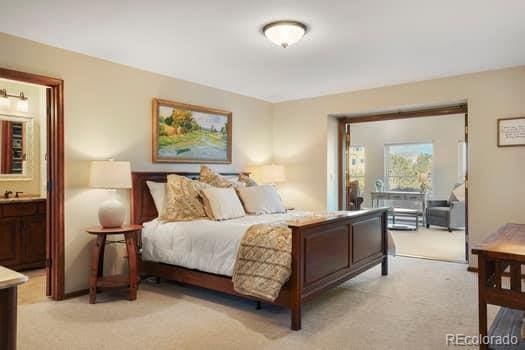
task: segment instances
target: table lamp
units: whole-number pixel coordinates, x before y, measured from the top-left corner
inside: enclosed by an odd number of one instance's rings
[[[272,164],[273,165],[268,165],[262,166],[261,171],[261,179],[263,183],[271,184],[275,184],[280,182],[284,182],[286,181],[286,177],[284,167],[285,166]]]
[[[129,189],[132,187],[131,180],[131,169],[130,162],[126,161],[119,161],[107,160],[105,161],[92,161],[91,164],[89,187],[95,188],[109,189],[116,193],[117,189]],[[112,228],[121,227],[124,221],[126,213],[124,205],[116,198],[116,194],[112,198],[107,200],[102,203],[99,208],[98,214],[100,225],[105,228]]]

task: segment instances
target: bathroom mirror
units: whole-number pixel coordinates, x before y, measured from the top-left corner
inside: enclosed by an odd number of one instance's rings
[[[5,180],[30,180],[32,177],[33,159],[32,155],[33,145],[33,118],[17,116],[0,115],[0,181]]]

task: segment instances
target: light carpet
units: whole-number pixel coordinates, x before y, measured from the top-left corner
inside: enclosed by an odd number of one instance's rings
[[[396,254],[405,256],[422,257],[440,260],[461,262],[465,262],[465,230],[455,230],[449,233],[447,228],[436,228],[431,226],[430,229],[421,226],[418,231],[399,231],[391,230],[396,246]]]
[[[289,329],[290,315],[287,310],[267,305],[257,311],[253,302],[197,288],[170,283],[142,283],[137,301],[131,302],[120,299],[116,296],[100,295],[101,303],[90,305],[86,296],[59,302],[46,301],[19,306],[19,349],[57,350],[62,349],[159,349],[360,349],[446,349],[445,333],[477,334],[477,298],[476,275],[466,271],[466,265],[398,257],[390,260],[390,276],[382,277],[377,267],[349,281],[305,306],[303,314],[303,330],[295,332]],[[497,308],[489,308],[490,320],[494,317]]]

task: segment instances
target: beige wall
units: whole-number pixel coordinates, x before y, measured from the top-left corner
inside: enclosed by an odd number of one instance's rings
[[[475,245],[504,222],[525,222],[525,187],[522,182],[525,171],[525,147],[501,148],[496,147],[496,118],[525,115],[525,66],[514,68],[406,84],[281,103],[274,105],[274,160],[287,165],[289,181],[281,187],[290,204],[317,210],[324,209],[334,194],[326,191],[336,188],[337,169],[332,166],[335,157],[327,151],[334,149],[333,140],[327,136],[331,127],[328,115],[340,113],[363,113],[419,105],[442,104],[464,100],[468,101],[470,146],[469,153],[470,185],[469,189],[470,243]]]
[[[0,89],[7,89],[8,94],[19,94],[22,90],[28,99],[29,109],[27,113],[21,113],[16,110],[16,99],[10,98],[11,102],[11,108],[7,111],[1,111],[0,114],[4,114],[8,116],[15,116],[20,115],[33,118],[33,134],[31,152],[31,160],[33,169],[30,179],[18,180],[7,179],[0,175],[0,196],[7,190],[14,192],[20,191],[28,194],[37,195],[41,195],[41,182],[45,181],[41,176],[41,143],[46,140],[41,140],[41,131],[42,121],[45,120],[44,115],[44,100],[45,88],[34,85],[19,83],[10,80],[0,79]]]
[[[241,170],[251,164],[263,163],[271,160],[272,140],[272,105],[259,100],[135,69],[6,35],[0,33],[0,67],[40,74],[65,79],[65,165],[66,189],[65,193],[66,283],[66,293],[87,287],[89,253],[88,244],[91,239],[82,229],[97,224],[97,205],[108,196],[108,192],[86,188],[89,160],[113,157],[118,160],[132,160],[132,170],[179,170],[198,171],[198,165],[151,164],[151,98],[156,97],[233,111],[233,165],[213,166],[219,170]],[[119,269],[124,260],[120,257],[114,265],[115,259],[108,259],[108,266]],[[130,194],[122,193],[127,202]],[[113,244],[109,253],[115,255]]]
[[[365,187],[362,191],[366,206],[370,206],[370,192],[375,190],[374,184],[376,179],[384,179],[385,170],[384,153],[384,146],[388,144],[422,142],[427,142],[433,144],[432,199],[448,199],[453,186],[459,181],[458,174],[458,142],[464,140],[464,115],[408,119],[352,124],[351,129],[351,139],[353,145],[360,145],[365,147]],[[332,138],[337,139],[336,134]]]

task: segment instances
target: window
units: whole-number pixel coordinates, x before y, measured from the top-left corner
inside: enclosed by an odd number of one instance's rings
[[[360,191],[363,192],[365,188],[365,147],[360,145],[354,145],[350,147],[350,181],[359,180],[359,185]]]
[[[384,154],[385,152],[385,185],[387,190],[398,191],[420,191],[423,189],[429,192],[432,188],[433,143],[415,143],[395,144],[385,145]]]

